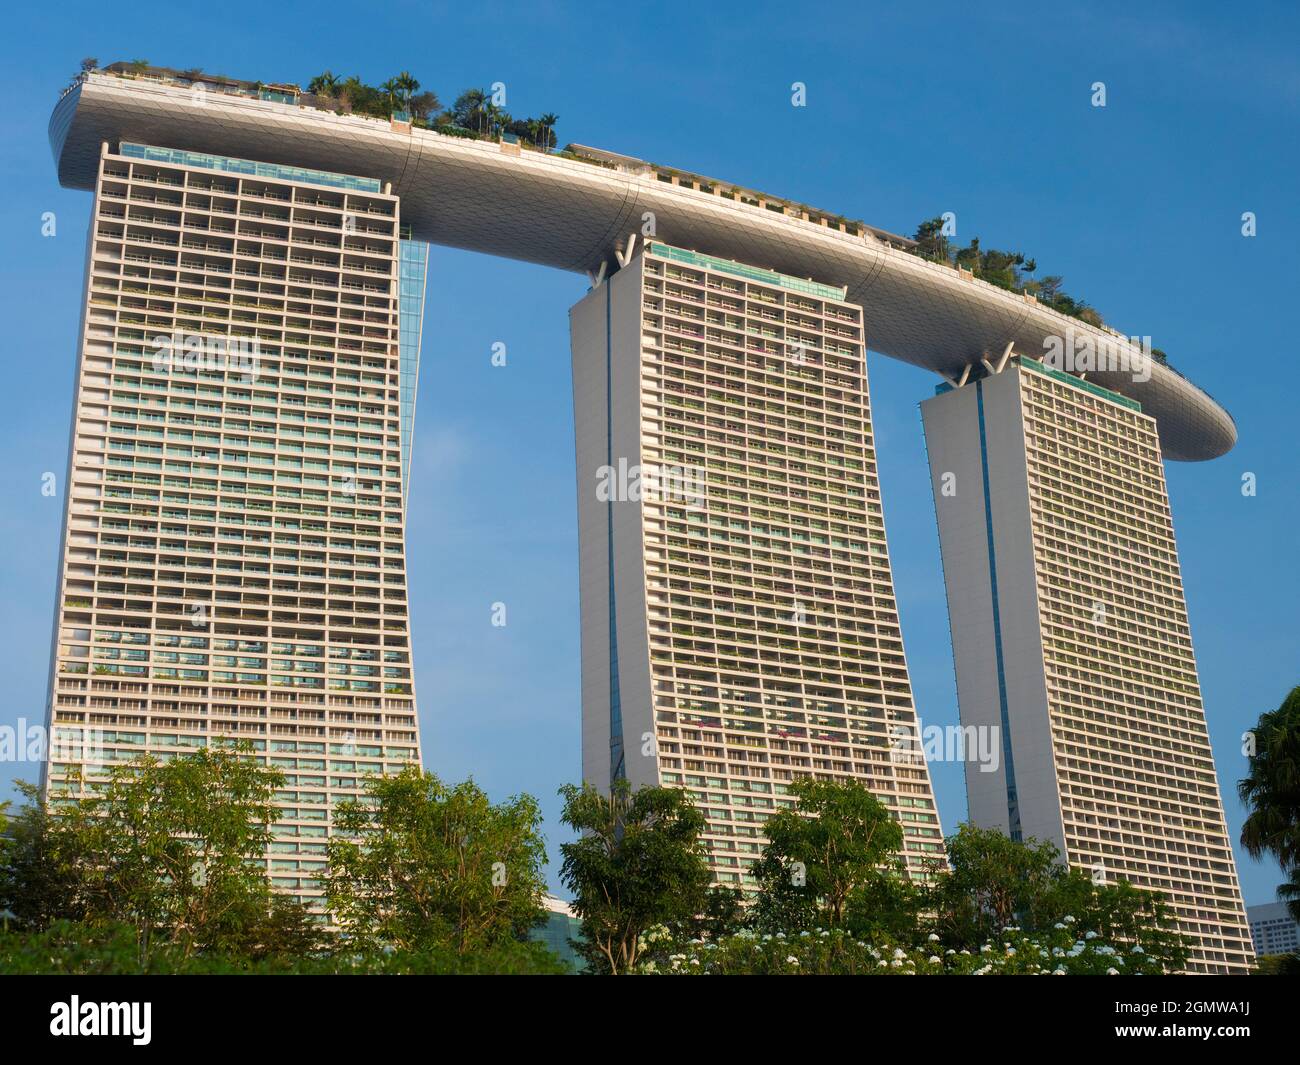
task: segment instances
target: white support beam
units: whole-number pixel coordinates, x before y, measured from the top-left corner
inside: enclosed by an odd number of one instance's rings
[[[637,233],[633,232],[628,235],[625,247],[622,251],[615,249],[615,255],[620,267],[625,267],[631,262],[637,237]]]
[[[1014,345],[1014,341],[1008,343],[1005,350],[997,364],[996,373],[1001,373],[1005,368],[1012,354]]]

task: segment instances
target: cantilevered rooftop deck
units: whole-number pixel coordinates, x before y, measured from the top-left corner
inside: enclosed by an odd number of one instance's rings
[[[847,299],[864,307],[869,348],[957,381],[986,359],[996,364],[1008,349],[1042,358],[1052,338],[1073,335],[1129,353],[1137,352],[1120,335],[1061,314],[1035,301],[908,252],[905,238],[797,203],[610,152],[548,153],[517,144],[453,137],[400,122],[341,115],[291,102],[232,92],[199,92],[173,81],[90,73],[67,91],[50,117],[50,139],[62,185],[92,190],[102,143],[135,142],[378,178],[401,197],[402,220],[420,240],[591,274],[615,268],[616,254],[653,214],[656,240],[847,289]],[[1135,400],[1157,421],[1163,454],[1171,460],[1201,460],[1221,456],[1236,443],[1236,430],[1229,413],[1204,391],[1166,365],[1150,360],[1150,379],[1138,382],[1128,370],[1090,372],[1086,379]]]

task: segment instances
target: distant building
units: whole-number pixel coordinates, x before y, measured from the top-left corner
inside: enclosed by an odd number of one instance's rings
[[[1276,902],[1246,907],[1247,917],[1256,953],[1259,957],[1300,952],[1300,925],[1291,914],[1286,903]]]
[[[530,938],[543,943],[572,967],[576,971],[581,971],[586,964],[569,941],[580,939],[581,920],[573,914],[569,904],[548,894],[543,900],[548,913],[546,921],[531,932]]]

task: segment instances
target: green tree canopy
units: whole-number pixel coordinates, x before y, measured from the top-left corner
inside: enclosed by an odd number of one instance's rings
[[[583,920],[584,954],[594,969],[616,975],[632,970],[642,949],[641,935],[654,925],[681,927],[707,911],[710,874],[699,836],[706,822],[684,791],[675,788],[643,787],[634,793],[626,780],[619,779],[606,796],[590,785],[567,785],[559,791],[565,801],[562,821],[581,834],[575,842],[562,844],[562,880],[575,896],[571,908]]]
[[[1291,690],[1276,710],[1263,713],[1252,733],[1253,750],[1250,754],[1247,775],[1238,782],[1238,795],[1251,811],[1242,826],[1241,843],[1254,859],[1270,854],[1279,862],[1288,880],[1278,887],[1278,895],[1286,900],[1293,916],[1300,921],[1300,685]]]
[[[495,805],[473,781],[448,786],[432,773],[413,766],[397,775],[369,780],[366,802],[341,802],[335,812],[336,836],[330,840],[326,896],[330,910],[349,937],[359,944],[420,951],[447,945],[462,954],[492,947],[506,939],[518,938],[543,919],[545,843],[540,833],[541,814],[535,799],[524,794]]]
[[[49,805],[30,786],[24,788],[28,802],[13,825],[0,867],[0,897],[24,928],[39,929],[59,919],[121,924],[134,930],[141,959],[147,958],[156,937],[167,939],[186,956],[220,942],[231,943],[267,935],[275,924],[283,930],[310,919],[292,902],[272,896],[262,862],[277,813],[272,799],[284,776],[261,763],[246,745],[213,747],[165,762],[148,756],[114,767],[100,790],[78,801]]]
[[[857,780],[825,781],[801,778],[791,782],[790,792],[797,800],[796,808],[781,810],[768,819],[763,830],[769,841],[761,859],[752,868],[760,887],[755,913],[758,924],[791,930],[824,923],[830,926],[843,925],[847,903],[855,891],[879,891],[888,866],[896,866],[903,839],[901,826],[866,786]]]
[[[1162,894],[1137,888],[1125,881],[1097,883],[1086,870],[1067,868],[1053,843],[1038,840],[1014,841],[996,829],[982,829],[965,822],[947,841],[948,864],[936,863],[936,875],[921,904],[930,915],[921,921],[921,930],[931,929],[945,947],[970,950],[999,937],[1009,926],[1031,934],[1046,934],[1065,923],[1078,934],[1100,936],[1107,941],[1139,947],[1169,971],[1180,969],[1187,959],[1187,944]]]

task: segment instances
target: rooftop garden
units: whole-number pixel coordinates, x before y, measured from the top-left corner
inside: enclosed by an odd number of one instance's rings
[[[91,72],[160,82],[232,95],[238,95],[387,121],[395,120],[449,135],[488,140],[513,142],[551,152],[558,144],[555,129],[559,117],[548,111],[536,117],[515,117],[497,102],[497,97],[486,89],[468,88],[457,95],[451,105],[445,108],[437,93],[425,88],[409,71],[401,71],[378,85],[367,84],[357,75],[342,77],[327,69],[310,80],[305,90],[298,83],[250,81],[209,72],[197,67],[179,69],[155,66],[143,59],[109,64],[101,68],[97,58],[82,59],[80,72],[69,89]]]
[[[1061,275],[1039,275],[1036,260],[1022,253],[982,247],[978,236],[962,247],[946,237],[942,217],[922,221],[911,239],[794,201],[631,157],[574,144],[559,150],[555,128],[559,117],[549,111],[537,117],[514,117],[487,89],[465,89],[446,107],[436,92],[427,89],[408,71],[399,72],[378,85],[369,85],[356,75],[343,78],[327,69],[311,79],[304,90],[298,84],[240,80],[194,68],[181,70],[154,66],[144,59],[113,63],[101,68],[97,59],[86,57],[66,93],[92,72],[159,82],[313,108],[336,113],[404,123],[444,135],[512,143],[604,168],[653,175],[660,181],[784,214],[854,236],[869,235],[889,246],[964,273],[1011,292],[1028,295],[1057,312],[1113,333],[1093,306],[1066,291]],[[1152,347],[1153,358],[1168,366],[1164,351]]]
[[[962,246],[949,240],[944,233],[945,223],[941,216],[922,221],[914,235],[915,245],[907,250],[925,259],[963,270],[995,286],[1017,293],[1030,295],[1043,304],[1063,314],[1099,328],[1107,328],[1100,313],[1083,299],[1072,296],[1065,291],[1063,278],[1058,275],[1035,276],[1039,268],[1035,259],[1020,252],[983,248],[979,237],[973,237],[968,245]],[[1166,363],[1165,351],[1152,347],[1152,356],[1162,364]]]

